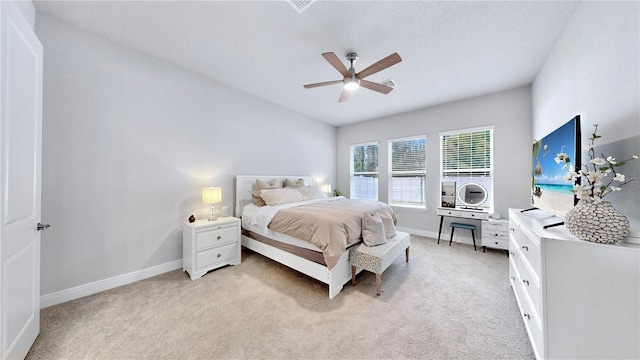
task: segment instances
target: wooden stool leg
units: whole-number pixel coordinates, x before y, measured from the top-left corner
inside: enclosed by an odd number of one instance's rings
[[[409,247],[407,247],[405,251],[406,257],[406,262],[410,261],[409,260]]]
[[[376,274],[376,289],[377,295],[378,297],[381,293],[381,275],[383,274]]]
[[[351,266],[352,282],[351,280],[352,286],[354,286],[356,285],[356,266]]]

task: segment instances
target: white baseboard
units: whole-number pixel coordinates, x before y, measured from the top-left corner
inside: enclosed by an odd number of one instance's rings
[[[182,268],[182,259],[124,274],[63,290],[56,292],[40,296],[40,308],[43,309],[55,305],[118,287],[178,269]]]

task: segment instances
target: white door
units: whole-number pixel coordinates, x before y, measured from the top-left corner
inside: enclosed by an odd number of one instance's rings
[[[1,340],[0,359],[24,358],[39,332],[40,284],[40,233],[37,229],[41,213],[41,143],[42,115],[42,66],[43,53],[42,46],[14,2],[1,0],[0,5],[0,70],[0,242],[0,336]]]

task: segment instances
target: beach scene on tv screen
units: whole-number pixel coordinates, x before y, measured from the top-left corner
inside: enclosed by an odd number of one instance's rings
[[[533,146],[532,179],[531,194],[532,206],[551,213],[557,216],[564,218],[566,214],[574,205],[573,181],[567,181],[566,177],[568,169],[575,170],[576,132],[574,119],[537,142]],[[558,162],[557,155],[564,152],[570,159],[570,163]]]

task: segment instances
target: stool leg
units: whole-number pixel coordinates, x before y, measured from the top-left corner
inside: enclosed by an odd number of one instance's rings
[[[473,229],[471,230],[472,236],[474,247],[474,251],[476,251],[476,245],[474,233],[474,230]]]
[[[450,243],[449,246],[451,246],[454,233],[455,228],[453,226],[451,229]]]
[[[376,274],[376,288],[377,296],[380,296],[381,292],[381,275],[383,274]]]
[[[409,247],[407,247],[405,251],[406,257],[406,262],[410,261],[409,260]]]
[[[356,266],[351,266],[352,282],[351,280],[352,286],[354,286],[356,285]]]

